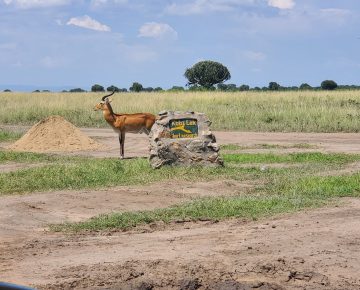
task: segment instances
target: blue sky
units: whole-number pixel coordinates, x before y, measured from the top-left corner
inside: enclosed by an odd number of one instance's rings
[[[324,79],[333,79],[339,84],[360,84],[360,0],[145,0],[0,0],[0,86],[17,85],[31,85],[43,88],[81,87],[88,90],[95,82],[106,87],[112,85],[129,88],[135,80],[145,86],[169,88],[175,85],[185,86],[186,80],[183,75],[186,69],[201,60],[213,60],[227,65],[232,77],[227,83],[246,84],[252,86],[267,86],[270,81],[275,81],[284,86],[299,85],[304,82],[317,87]]]

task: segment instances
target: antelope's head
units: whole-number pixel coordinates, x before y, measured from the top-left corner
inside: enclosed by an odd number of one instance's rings
[[[94,109],[94,111],[102,110],[106,110],[108,109],[107,105],[111,103],[112,99],[110,98],[109,97],[113,95],[115,92],[114,90],[112,93],[103,97],[102,96],[102,101],[95,105],[93,109]]]

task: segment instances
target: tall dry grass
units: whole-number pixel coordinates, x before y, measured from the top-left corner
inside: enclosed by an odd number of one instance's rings
[[[298,91],[296,92],[236,92],[232,93],[218,92],[193,92],[129,93],[118,93],[113,96],[113,107],[116,112],[128,113],[141,112],[150,112],[155,114],[162,110],[197,111],[206,113],[213,123],[212,128],[218,130],[278,131],[317,132],[360,132],[360,91]],[[0,111],[0,124],[31,125],[44,118],[51,115],[61,115],[74,124],[81,127],[107,127],[101,113],[93,111],[93,106],[100,100],[104,93],[0,93],[1,106]]]

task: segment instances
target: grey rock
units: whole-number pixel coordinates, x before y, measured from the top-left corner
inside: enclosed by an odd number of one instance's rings
[[[223,161],[219,154],[220,148],[216,142],[216,138],[212,133],[209,127],[211,123],[204,113],[191,112],[183,112],[164,111],[160,112],[154,125],[153,126],[149,136],[150,140],[150,163],[153,168],[159,168],[164,165],[181,166],[223,166]],[[170,121],[173,126],[173,128],[170,128]]]

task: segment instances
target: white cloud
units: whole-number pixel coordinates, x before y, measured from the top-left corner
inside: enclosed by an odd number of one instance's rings
[[[268,4],[269,6],[281,9],[292,9],[295,5],[295,1],[293,0],[268,0]]]
[[[63,62],[61,60],[53,58],[54,57],[46,56],[40,60],[41,65],[47,68],[55,68],[61,66]]]
[[[70,0],[3,0],[4,4],[9,5],[13,5],[16,7],[25,9],[29,8],[42,7],[47,7],[64,5],[68,4],[72,1]]]
[[[245,51],[241,54],[247,59],[253,61],[261,61],[265,60],[267,56],[264,53],[255,51]]]
[[[108,26],[104,24],[102,24],[96,20],[93,19],[87,15],[83,15],[85,16],[78,17],[74,17],[70,19],[67,23],[67,25],[73,25],[88,29],[99,31],[103,31],[108,32],[106,31],[111,31],[111,28]]]
[[[341,26],[351,19],[354,16],[350,10],[334,8],[328,8],[326,9],[321,9],[319,14],[316,16],[320,19],[318,20],[323,20],[327,23],[331,23],[338,26]]]
[[[148,22],[150,23],[146,23],[140,27],[138,36],[140,37],[161,38],[170,37],[176,39],[177,37],[177,32],[169,25],[165,23]]]
[[[321,9],[320,11],[324,16],[335,17],[345,17],[352,13],[350,12],[352,11],[345,9],[332,8],[329,8],[325,9]]]
[[[124,4],[128,3],[128,0],[91,0],[91,4],[90,2],[91,7],[95,8],[98,7],[103,6],[109,4]]]
[[[184,15],[196,14],[200,14],[208,12],[221,12],[230,11],[234,9],[239,6],[244,5],[254,4],[256,0],[196,0],[191,2],[180,4],[173,3],[169,5],[165,8],[165,12],[169,14]]]

